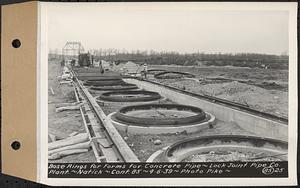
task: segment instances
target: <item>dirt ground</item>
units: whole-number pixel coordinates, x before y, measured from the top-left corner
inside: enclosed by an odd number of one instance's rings
[[[209,95],[225,99],[243,104],[260,111],[288,118],[288,71],[284,70],[260,69],[229,67],[195,67],[161,66],[153,66],[150,68],[161,69],[165,69],[171,71],[179,71],[188,72],[196,75],[196,79],[156,79],[150,76],[151,79],[159,82],[165,84],[196,93]]]
[[[59,84],[61,80],[58,76],[61,76],[62,72],[62,69],[58,61],[49,61],[48,68],[48,84],[49,88],[48,97],[48,131],[59,139],[67,138],[71,133],[76,132],[81,133],[85,132],[84,126],[83,124],[81,115],[79,110],[73,111],[63,111],[59,113],[55,112],[56,104],[63,103],[72,102],[76,102],[75,95],[73,89],[73,87],[67,84]],[[89,162],[96,161],[92,149],[86,153],[70,155],[57,160],[49,160],[49,162]],[[54,96],[49,89],[52,88],[54,92]]]
[[[156,65],[152,65],[148,68],[151,69],[153,68],[158,69],[164,69],[170,71],[179,71],[188,72],[194,74],[198,78],[221,77],[230,79],[249,80],[255,81],[258,83],[262,81],[268,81],[272,82],[273,81],[279,84],[285,85],[287,89],[288,79],[288,70],[261,69],[257,68],[249,68],[239,67],[225,66],[219,67],[221,66],[188,66]]]

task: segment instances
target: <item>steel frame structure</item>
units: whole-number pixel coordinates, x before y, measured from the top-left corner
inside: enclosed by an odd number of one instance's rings
[[[64,60],[66,60],[68,58],[78,58],[78,56],[79,54],[84,52],[84,49],[81,43],[82,42],[73,41],[71,42],[67,42],[62,49],[62,52]]]

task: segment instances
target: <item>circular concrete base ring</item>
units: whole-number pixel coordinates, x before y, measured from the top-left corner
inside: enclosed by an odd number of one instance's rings
[[[119,122],[114,116],[116,113],[115,111],[107,116],[117,129],[132,134],[176,134],[184,132],[189,133],[198,132],[205,129],[210,128],[214,124],[216,119],[214,118],[216,117],[211,114],[206,112],[206,116],[210,117],[208,121],[202,122],[200,123],[188,124],[181,126],[170,125],[167,127],[158,125],[154,126],[140,126],[127,124],[123,122]]]

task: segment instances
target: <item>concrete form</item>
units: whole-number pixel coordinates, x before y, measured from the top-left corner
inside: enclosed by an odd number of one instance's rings
[[[222,151],[238,151],[244,153],[252,152],[253,153],[261,153],[266,154],[263,156],[273,156],[277,158],[282,160],[287,161],[287,152],[288,146],[287,142],[280,141],[271,139],[267,139],[259,137],[253,136],[231,135],[216,135],[212,136],[207,136],[189,139],[178,142],[170,146],[166,149],[163,157],[166,162],[180,162],[189,157],[196,154],[200,154],[207,153],[213,151],[219,152]],[[252,160],[248,159],[250,161]]]
[[[134,91],[131,90],[127,91],[118,91],[108,92],[102,93],[99,97],[100,100],[116,102],[136,102],[153,101],[161,99],[161,97],[158,93],[149,91],[140,90],[136,90]]]
[[[204,122],[198,123],[188,124],[180,126],[176,125],[169,125],[168,127],[159,125],[153,126],[141,126],[129,124],[122,122],[118,121],[114,116],[115,116],[116,112],[110,113],[107,117],[114,125],[117,129],[123,131],[127,133],[136,134],[173,134],[185,132],[188,133],[198,132],[205,129],[209,128],[213,128],[213,126],[215,122],[215,118],[212,114],[206,113],[209,118],[209,120]]]

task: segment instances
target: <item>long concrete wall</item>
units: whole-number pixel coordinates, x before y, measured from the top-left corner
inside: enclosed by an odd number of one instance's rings
[[[155,84],[148,82],[138,80],[134,79],[125,79],[123,80],[129,83],[135,84],[139,87],[146,90],[158,92],[158,93],[176,103],[181,104],[194,106],[199,107],[206,111],[215,115],[217,119],[227,122],[234,122],[242,128],[259,136],[288,141],[288,127],[286,124],[250,114],[242,111],[218,104],[191,96],[187,95],[165,87]]]

